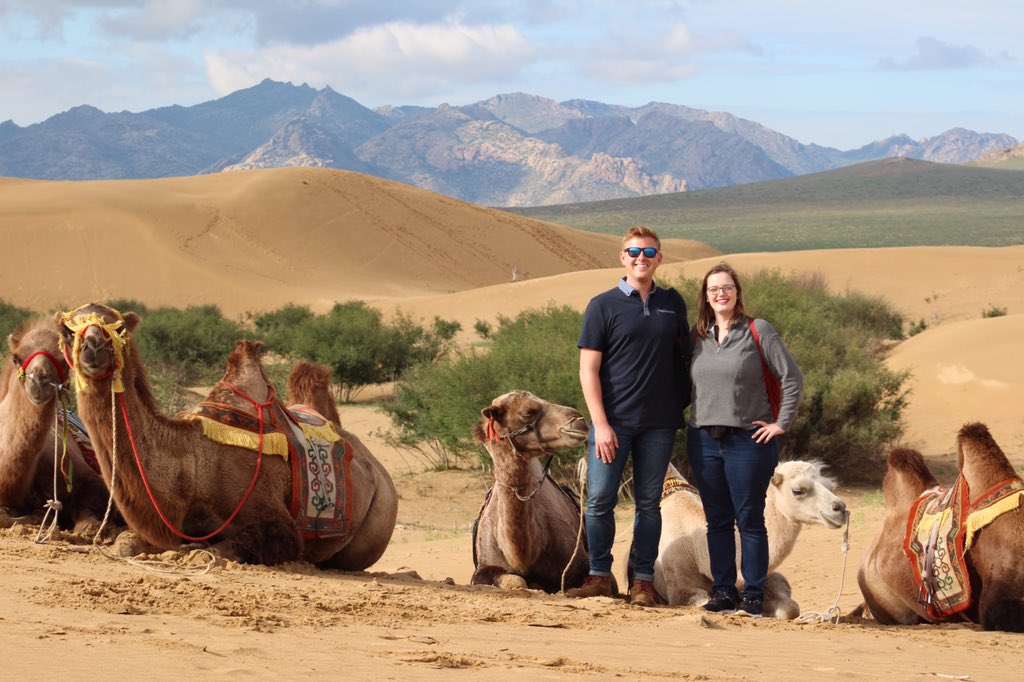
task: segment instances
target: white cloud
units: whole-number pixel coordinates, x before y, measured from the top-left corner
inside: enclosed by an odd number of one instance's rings
[[[328,86],[353,97],[389,101],[433,95],[442,96],[452,88],[477,82],[509,79],[535,59],[535,50],[516,28],[509,25],[468,25],[452,22],[444,24],[416,25],[405,23],[392,23],[361,29],[342,39],[310,47],[281,44],[245,51],[206,51],[204,55],[208,77],[216,91],[226,94],[251,85],[267,77],[277,80],[307,83],[315,87]]]

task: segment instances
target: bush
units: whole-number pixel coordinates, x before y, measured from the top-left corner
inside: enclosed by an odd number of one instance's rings
[[[901,415],[906,401],[905,374],[889,372],[882,360],[882,340],[901,338],[903,320],[884,301],[854,293],[830,295],[820,277],[785,278],[775,271],[744,277],[744,298],[749,313],[768,320],[779,331],[805,376],[804,395],[796,422],[781,443],[784,458],[822,459],[842,482],[878,482],[884,469],[885,451],[902,433]],[[439,467],[461,462],[474,451],[486,462],[486,456],[468,436],[482,409],[495,397],[513,389],[527,389],[548,400],[586,410],[579,384],[577,342],[583,314],[568,307],[550,307],[525,311],[514,319],[500,318],[489,352],[473,351],[412,371],[396,384],[395,401],[384,408],[392,418],[394,441],[432,453]],[[691,324],[701,280],[688,279],[675,284],[687,301]],[[682,437],[676,451],[683,452]]]
[[[331,367],[341,400],[349,401],[366,386],[392,381],[417,364],[435,361],[450,351],[454,337],[461,327],[458,323],[436,317],[428,330],[414,323],[407,315],[399,314],[393,322],[385,324],[379,311],[358,300],[336,304],[326,315],[314,315],[308,308],[292,305],[273,312],[253,317],[253,324],[270,348],[294,359],[301,358],[323,363]]]
[[[578,377],[578,352],[575,346],[583,316],[568,306],[550,307],[540,310],[526,310],[514,319],[500,317],[489,352],[471,351],[414,369],[396,383],[394,400],[382,407],[390,416],[395,429],[389,436],[394,443],[416,450],[438,468],[448,468],[461,465],[471,453],[476,452],[485,466],[489,464],[488,456],[471,440],[470,431],[480,417],[480,411],[496,397],[514,389],[528,390],[550,401],[583,409],[584,405]]]
[[[33,312],[27,309],[21,308],[0,300],[0,333],[5,342],[3,347],[5,352],[7,348],[6,341],[7,336],[15,332],[31,318],[35,316]]]
[[[983,318],[992,318],[999,317],[1007,315],[1007,308],[1003,307],[998,307],[994,305],[990,305],[988,308],[983,310],[982,315]]]
[[[220,379],[223,373],[227,356],[234,347],[236,341],[250,336],[240,324],[224,319],[218,307],[210,305],[188,307],[183,310],[175,308],[160,308],[147,313],[137,331],[135,338],[146,365],[174,367],[173,373],[179,381],[189,383],[213,383]]]

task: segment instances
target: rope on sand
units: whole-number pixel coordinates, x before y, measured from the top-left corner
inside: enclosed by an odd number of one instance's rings
[[[58,471],[62,457],[58,455],[60,441],[63,441],[64,455],[66,455],[67,449],[66,416],[64,420],[65,427],[63,439],[57,438],[58,426],[61,420],[61,410],[66,409],[62,402],[58,401],[58,407],[55,413],[53,431],[54,429],[54,452],[52,489],[53,497],[46,502],[44,515],[42,519],[34,541],[37,544],[45,544],[50,541],[54,532],[57,528],[59,514],[62,508],[58,493]],[[58,396],[61,388],[58,384],[57,388]],[[49,518],[49,527],[46,526]]]
[[[841,597],[846,573],[849,548],[849,534],[850,518],[851,514],[847,511],[846,520],[846,526],[844,532],[843,540],[841,544],[841,550],[843,557],[842,569],[839,590],[837,595],[831,606],[823,612],[809,612],[801,614],[796,620],[798,622],[829,622],[834,625],[839,624],[842,613],[838,603]]]
[[[560,586],[562,594],[565,594],[565,579],[570,568],[578,555],[582,542],[582,537],[584,526],[585,499],[584,494],[587,475],[587,469],[588,463],[586,457],[583,457],[577,465],[577,474],[580,493],[579,494],[579,510],[580,508],[578,531],[574,550],[562,573]]]

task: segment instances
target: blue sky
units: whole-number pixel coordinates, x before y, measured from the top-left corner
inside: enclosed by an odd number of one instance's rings
[[[375,0],[0,0],[0,118],[25,126],[84,103],[106,111],[139,111],[173,104],[194,105],[270,79],[330,87],[368,106],[466,104],[498,94],[521,91],[558,100],[581,98],[631,106],[660,101],[740,115],[804,142],[849,149],[901,132],[916,138],[936,135],[956,126],[1024,138],[1024,3],[1017,0],[928,1],[714,0]]]

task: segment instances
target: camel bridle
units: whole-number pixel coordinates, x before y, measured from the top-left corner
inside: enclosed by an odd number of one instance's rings
[[[48,359],[56,370],[57,374],[60,379],[60,383],[49,381],[48,383],[56,387],[59,392],[65,388],[66,374],[57,359],[52,354],[45,350],[37,350],[28,356],[21,364],[17,372],[18,379],[23,383],[26,379],[35,381],[35,372],[27,372],[28,367],[34,358],[41,355]]]
[[[489,417],[487,428],[487,440],[499,444],[503,440],[507,442],[513,453],[525,462],[530,462],[529,458],[523,456],[512,439],[518,436],[532,432],[537,443],[537,447],[548,456],[545,462],[540,480],[536,482],[534,489],[528,494],[524,495],[520,490],[521,486],[515,486],[496,480],[496,482],[511,490],[518,500],[525,502],[531,501],[539,492],[548,478],[555,451],[547,448],[543,445],[540,435],[539,428],[540,423],[548,411],[550,405],[546,404],[532,421],[517,429],[505,434],[498,434],[494,426],[495,422],[493,416]],[[560,431],[575,420],[571,418],[559,427]]]

